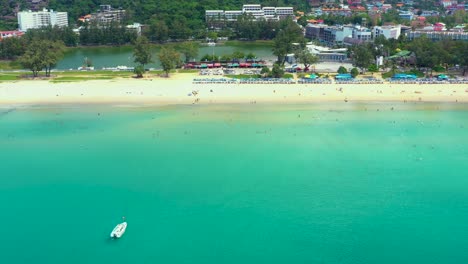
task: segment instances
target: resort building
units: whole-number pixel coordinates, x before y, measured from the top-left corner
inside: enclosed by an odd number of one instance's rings
[[[305,29],[305,36],[310,39],[317,40],[321,43],[325,45],[330,46],[346,44],[350,45],[359,44],[372,41],[372,33],[370,29],[356,25],[330,26],[325,25],[321,24],[308,24]]]
[[[306,47],[311,53],[319,57],[320,61],[325,61],[342,62],[348,60],[347,53],[347,48],[343,48],[333,49],[325,47],[308,44]]]
[[[407,38],[410,40],[421,37],[423,35],[424,35],[429,39],[435,41],[446,39],[457,40],[468,41],[468,32],[463,32],[443,31],[412,31],[407,33]]]
[[[255,20],[278,20],[288,18],[295,18],[294,13],[293,7],[263,7],[258,4],[246,4],[242,6],[242,10],[205,10],[205,19],[209,26],[210,27],[218,27],[220,22],[228,22],[237,21],[238,17],[244,14],[252,15]]]
[[[406,12],[400,12],[399,15],[400,18],[406,20],[413,20],[414,16],[414,14],[413,13],[409,11],[404,11]]]
[[[36,12],[28,11],[18,12],[18,18],[19,30],[24,32],[30,29],[33,29],[50,26],[60,26],[58,27],[68,26],[68,17],[67,12],[58,12],[51,10],[44,9],[41,11]]]
[[[373,29],[373,37],[375,38],[382,35],[383,36],[387,39],[398,39],[401,33],[401,26],[399,25],[395,26],[375,26]]]
[[[100,10],[96,13],[92,13],[89,18],[90,21],[96,21],[99,23],[106,24],[112,22],[116,22],[121,23],[124,18],[126,14],[125,10],[120,8],[116,9],[112,8],[112,6],[110,5],[100,5]]]

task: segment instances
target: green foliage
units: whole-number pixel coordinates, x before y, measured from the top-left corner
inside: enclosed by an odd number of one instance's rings
[[[256,59],[256,55],[254,53],[250,52],[244,57],[249,60]]]
[[[190,60],[195,59],[198,55],[199,50],[199,46],[197,42],[189,41],[191,42],[185,42],[179,45],[179,48],[181,52],[184,56],[185,58],[185,62],[189,62]]]
[[[350,73],[352,76],[354,78],[359,75],[359,72],[357,68],[352,68],[350,72]]]
[[[268,76],[270,73],[270,69],[268,67],[264,66],[264,68],[263,66],[260,73],[265,76]]]
[[[112,22],[107,24],[98,24],[95,22],[90,23],[85,23],[80,31],[79,41],[81,45],[121,45],[131,43],[135,41],[137,37],[137,33],[132,30],[128,30],[122,23],[122,25],[116,22]]]
[[[78,42],[78,37],[76,33],[69,27],[52,27],[48,26],[50,27],[45,27],[37,29],[29,29],[26,33],[24,37],[28,42],[34,39],[48,40],[55,41],[62,41],[66,46],[70,47],[77,46]]]
[[[351,57],[353,61],[353,66],[357,67],[363,70],[368,68],[371,64],[373,60],[373,55],[371,51],[373,49],[368,45],[358,45],[350,48]]]
[[[233,59],[235,59],[239,60],[244,58],[245,56],[245,54],[243,52],[239,51],[234,51],[232,55],[231,55]]]
[[[368,71],[371,72],[378,72],[379,70],[377,65],[376,64],[372,64],[368,67]]]
[[[337,73],[341,74],[345,74],[348,73],[347,69],[345,67],[341,66],[340,66],[337,72]]]
[[[278,64],[274,64],[271,72],[271,76],[274,78],[282,78],[284,74],[284,70],[282,66]]]
[[[298,25],[292,21],[288,20],[283,20],[282,23],[281,28],[274,40],[273,54],[277,57],[277,62],[282,65],[284,65],[286,55],[293,52],[294,48],[294,43],[298,43],[304,46],[305,40],[302,31]]]
[[[218,56],[214,55],[206,54],[200,59],[200,61],[205,62],[212,62],[214,61],[218,62],[220,60]]]
[[[444,72],[445,70],[445,68],[439,65],[435,66],[432,68],[435,72]]]
[[[134,50],[133,54],[134,60],[135,63],[139,63],[143,68],[144,70],[144,65],[148,64],[152,62],[152,56],[150,46],[147,38],[143,36],[136,38],[136,40],[134,46]]]
[[[12,37],[14,38],[9,38],[3,39],[0,43],[0,59],[7,59],[9,60],[14,59],[24,54],[24,53],[26,49],[26,39],[24,38],[18,38]]]
[[[318,63],[319,59],[316,55],[312,54],[306,47],[305,49],[301,50],[297,53],[296,52],[296,57],[298,62],[304,64],[305,69],[306,68],[309,68],[310,65]]]
[[[180,60],[180,55],[174,48],[170,47],[162,47],[158,55],[162,68],[168,78],[170,70],[175,69],[178,64]]]
[[[139,65],[134,68],[134,72],[137,76],[137,78],[142,78],[145,71],[144,66],[140,65]]]
[[[63,43],[59,41],[41,40],[32,40],[29,44],[24,54],[20,58],[19,60],[22,66],[32,71],[34,77],[38,77],[38,72],[45,68],[46,76],[50,76],[51,69],[56,65],[59,60],[63,56],[65,47]]]

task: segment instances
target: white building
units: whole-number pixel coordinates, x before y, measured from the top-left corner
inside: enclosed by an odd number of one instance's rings
[[[50,26],[60,26],[58,27],[68,26],[68,17],[67,12],[56,12],[52,10],[49,11],[45,9],[41,11],[35,12],[30,11],[26,11],[18,12],[18,18],[19,30],[23,32],[29,30],[27,29],[32,29]]]
[[[398,39],[401,33],[401,25],[396,25],[398,26],[375,26],[373,29],[373,34],[374,38],[378,37],[378,36],[382,35],[387,39]]]
[[[294,14],[293,7],[277,7],[276,10],[276,15],[281,18],[287,17],[289,16],[294,17]]]
[[[257,20],[265,19],[266,20],[278,20],[289,17],[295,18],[294,13],[293,7],[262,7],[258,4],[246,4],[242,6],[242,10],[234,10],[230,11],[218,10],[205,10],[205,17],[207,22],[211,22],[223,20],[230,21],[236,21],[238,17],[244,14],[248,14],[253,16]]]
[[[367,28],[356,26],[353,31],[352,34],[352,38],[361,41],[366,42],[370,42],[372,39],[372,31]]]

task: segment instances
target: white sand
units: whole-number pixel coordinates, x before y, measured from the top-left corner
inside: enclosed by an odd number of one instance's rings
[[[322,102],[338,101],[342,102],[365,101],[391,101],[460,102],[468,102],[468,84],[433,84],[429,85],[407,84],[296,84],[289,85],[272,84],[192,84],[193,74],[184,76],[175,76],[168,79],[161,78],[140,80],[132,79],[99,80],[63,83],[53,83],[41,80],[8,82],[0,82],[0,105],[62,104],[85,104],[89,103],[110,104],[188,104],[199,103],[203,104],[234,103],[267,103]],[[197,95],[193,95],[192,91],[198,91]]]

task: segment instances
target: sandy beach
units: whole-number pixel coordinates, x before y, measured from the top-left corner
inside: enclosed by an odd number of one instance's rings
[[[192,80],[200,76],[188,74],[178,74],[168,78],[138,79],[89,80],[91,81],[54,83],[44,80],[5,82],[0,82],[0,105],[72,104],[160,104],[164,105],[175,104],[209,104],[232,103],[282,103],[333,102],[342,102],[365,101],[372,102],[387,101],[402,102],[407,101],[468,103],[468,85],[464,84],[376,84],[219,84],[193,84]]]

